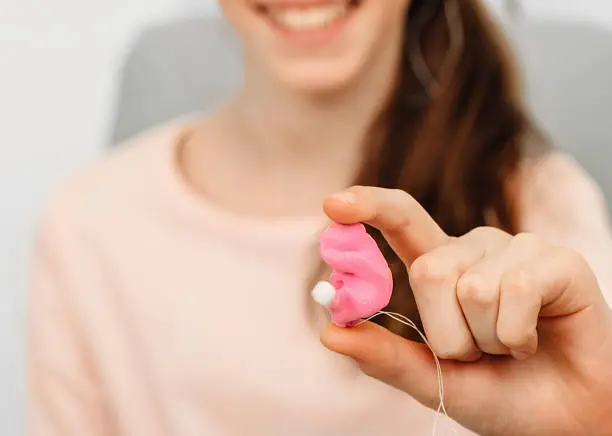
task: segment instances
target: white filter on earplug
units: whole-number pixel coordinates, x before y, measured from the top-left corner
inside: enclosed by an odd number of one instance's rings
[[[327,307],[331,304],[336,293],[335,289],[332,284],[326,281],[321,281],[315,286],[311,293],[313,299],[319,304],[323,306]]]

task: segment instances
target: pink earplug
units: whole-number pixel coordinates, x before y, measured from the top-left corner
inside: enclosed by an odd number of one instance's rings
[[[393,286],[392,274],[386,261],[375,242],[367,232],[363,224],[342,225],[334,223],[320,236],[320,251],[322,259],[332,267],[333,271],[328,282],[321,282],[313,289],[312,294],[313,299],[323,306],[327,307],[335,324],[342,327],[350,327],[380,311],[388,305],[391,297]]]

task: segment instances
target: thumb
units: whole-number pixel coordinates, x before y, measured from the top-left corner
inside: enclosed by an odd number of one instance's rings
[[[425,345],[409,341],[373,323],[367,322],[359,326],[352,328],[341,328],[331,324],[326,327],[322,333],[321,340],[324,346],[333,351],[351,358],[358,364],[364,373],[405,392],[429,408],[437,409],[440,400],[437,370],[432,352]],[[449,389],[446,372],[444,378],[445,391]]]

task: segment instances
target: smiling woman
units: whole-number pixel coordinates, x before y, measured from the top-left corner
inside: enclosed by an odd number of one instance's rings
[[[387,383],[368,377],[355,362],[328,351],[318,340],[328,316],[309,297],[310,286],[328,272],[314,252],[318,235],[330,222],[364,221],[390,266],[394,285],[389,309],[421,320],[436,354],[449,360],[447,368],[485,368],[473,370],[469,386],[456,371],[448,409],[470,429],[488,434],[562,434],[558,426],[580,421],[550,414],[550,391],[558,398],[583,398],[559,383],[568,374],[584,375],[574,386],[601,370],[596,358],[577,368],[548,365],[556,345],[543,336],[543,353],[539,353],[536,327],[541,303],[549,303],[542,313],[554,317],[571,310],[592,314],[588,325],[601,327],[591,341],[574,341],[582,351],[606,350],[605,307],[591,269],[573,250],[553,248],[533,235],[513,236],[524,231],[544,234],[555,244],[582,251],[593,265],[604,265],[612,255],[610,232],[596,187],[573,162],[547,147],[524,111],[519,84],[502,38],[480,0],[363,0],[356,2],[309,0],[219,0],[224,13],[240,37],[245,69],[241,88],[217,110],[200,119],[182,119],[140,135],[76,175],[57,191],[41,222],[30,302],[31,423],[33,436],[130,435],[163,436],[267,436],[428,434],[431,430],[432,360],[414,343],[406,354],[406,341],[368,323],[355,330],[326,330],[326,346],[355,357],[364,369]],[[524,392],[514,389],[547,380],[528,413],[519,413]],[[323,256],[338,270],[345,268],[342,249]],[[612,281],[601,268],[593,268],[605,292]],[[406,376],[394,362],[394,354],[414,366]],[[328,288],[315,292],[325,303],[337,292]],[[379,253],[357,225],[368,252]],[[499,366],[465,366],[478,358]],[[607,404],[597,383],[593,385],[599,404]],[[562,304],[554,298],[559,295],[581,295]],[[375,273],[389,272],[378,255]],[[504,385],[504,395],[491,395],[491,388]],[[357,310],[340,324],[367,314]],[[420,403],[385,383],[414,394]],[[389,324],[387,328],[408,337],[399,326]],[[365,187],[343,190],[356,183]]]

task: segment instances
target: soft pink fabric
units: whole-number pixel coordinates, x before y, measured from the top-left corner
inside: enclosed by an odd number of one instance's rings
[[[373,315],[387,306],[391,297],[393,286],[392,274],[374,239],[367,233],[364,224],[345,225],[334,223],[320,236],[320,251],[322,259],[333,268],[329,281],[337,291],[329,309],[333,322],[340,326],[352,326],[357,322]]]
[[[257,220],[230,214],[209,204],[183,183],[173,166],[173,155],[186,126],[182,122],[143,135],[75,175],[55,193],[41,220],[33,266],[28,320],[29,404],[30,436],[327,436],[430,435],[434,414],[402,393],[363,374],[351,360],[324,349],[318,336],[329,314],[309,298],[307,285],[317,253],[312,250],[320,231],[329,225],[323,216],[301,219]],[[578,248],[592,262],[605,292],[610,290],[609,262],[612,257],[612,246],[604,208],[593,184],[570,161],[539,165],[537,177],[527,177],[524,185],[525,229],[544,233],[554,241]]]

